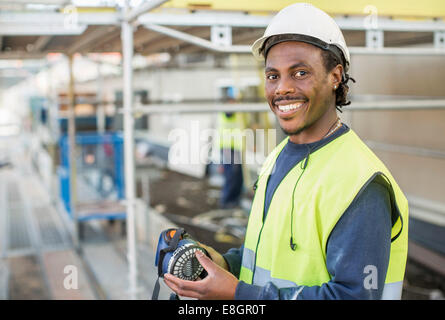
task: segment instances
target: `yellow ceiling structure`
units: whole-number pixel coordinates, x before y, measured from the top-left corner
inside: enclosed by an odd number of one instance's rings
[[[443,0],[376,0],[339,0],[335,1],[329,0],[310,0],[302,2],[310,3],[332,15],[365,15],[376,12],[378,15],[402,18],[445,18],[445,1]],[[194,10],[216,10],[235,11],[258,12],[272,12],[277,11],[286,6],[296,2],[292,0],[172,0],[161,6],[164,8],[180,8]]]

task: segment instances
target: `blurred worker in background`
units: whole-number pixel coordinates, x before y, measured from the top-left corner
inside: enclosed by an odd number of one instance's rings
[[[265,61],[265,86],[266,98],[282,129],[288,135],[266,159],[256,184],[256,192],[250,214],[244,245],[238,249],[231,249],[224,256],[207,247],[213,260],[201,255],[196,255],[209,274],[202,280],[194,282],[181,280],[169,274],[165,276],[165,283],[180,295],[203,299],[400,299],[407,257],[408,233],[408,202],[387,168],[350,128],[340,121],[336,111],[349,104],[347,100],[350,56],[341,31],[333,19],[322,11],[308,4],[299,3],[284,8],[272,19],[263,36],[254,43],[252,50],[255,57]]]
[[[221,167],[224,178],[224,182],[220,199],[220,207],[224,209],[231,209],[239,206],[243,189],[242,155],[242,148],[243,144],[241,131],[242,125],[241,116],[239,113],[231,112],[220,112],[218,121],[219,131],[219,145],[221,153]],[[228,87],[224,99],[230,103],[235,102],[235,91],[233,87]]]

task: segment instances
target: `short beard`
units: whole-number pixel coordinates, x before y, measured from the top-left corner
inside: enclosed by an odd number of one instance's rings
[[[309,127],[311,126],[309,125],[307,125],[300,128],[295,131],[288,131],[284,129],[284,128],[280,126],[281,130],[288,136],[298,135]]]

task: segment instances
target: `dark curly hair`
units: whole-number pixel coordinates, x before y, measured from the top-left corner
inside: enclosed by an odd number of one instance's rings
[[[349,89],[348,82],[350,80],[355,83],[355,79],[351,78],[346,72],[343,77],[341,82],[335,92],[336,94],[336,109],[342,113],[342,107],[351,104],[351,101],[347,101],[347,96]],[[339,64],[342,64],[337,57],[330,51],[326,50],[322,50],[322,57],[326,71],[329,72]]]

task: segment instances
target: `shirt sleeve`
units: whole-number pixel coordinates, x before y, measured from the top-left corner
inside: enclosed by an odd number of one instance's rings
[[[242,256],[244,246],[239,247],[241,248],[233,248],[229,249],[226,253],[222,255],[229,267],[229,271],[238,278],[239,278],[241,266]]]
[[[381,299],[388,266],[391,241],[391,208],[389,192],[386,187],[373,180],[353,202],[342,216],[333,230],[328,240],[326,261],[327,269],[331,277],[330,281],[320,286],[298,286],[287,288],[278,288],[271,281],[263,287],[250,285],[240,281],[236,289],[235,299],[275,300],[280,299],[286,300],[309,299],[313,300],[324,299]]]

